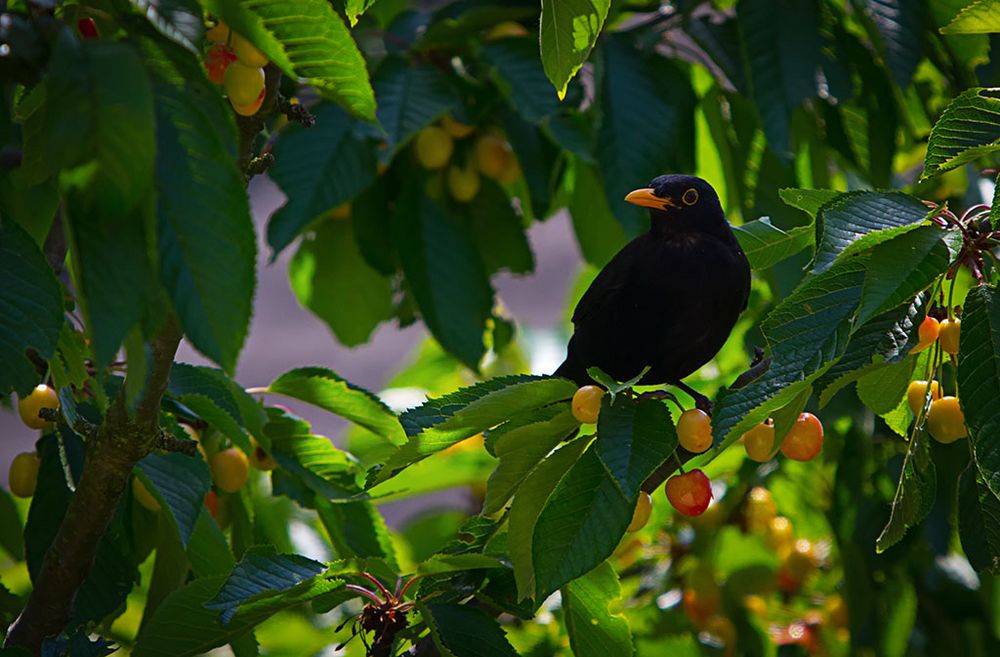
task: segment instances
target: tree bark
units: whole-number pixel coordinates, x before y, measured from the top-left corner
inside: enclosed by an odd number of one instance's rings
[[[158,423],[160,402],[165,391],[173,358],[181,337],[181,330],[171,318],[153,344],[153,361],[147,387],[132,418],[125,407],[124,388],[112,404],[97,434],[88,443],[83,473],[58,531],[46,553],[34,587],[22,612],[10,627],[4,646],[21,646],[38,655],[46,637],[58,636],[70,621],[75,595],[90,572],[98,546],[114,514],[134,465],[154,448],[160,433]]]

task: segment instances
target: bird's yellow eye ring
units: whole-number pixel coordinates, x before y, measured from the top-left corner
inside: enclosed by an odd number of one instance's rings
[[[699,192],[694,188],[689,188],[683,193],[682,200],[684,204],[689,206],[693,205],[698,202],[699,198]]]

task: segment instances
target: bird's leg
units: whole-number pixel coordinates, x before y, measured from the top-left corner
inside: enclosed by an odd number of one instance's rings
[[[655,391],[651,391],[645,392],[639,395],[639,399],[647,399],[668,400],[672,402],[682,411],[684,410],[680,402],[674,394],[666,390],[657,390]]]
[[[707,414],[711,416],[713,405],[711,401],[707,396],[700,393],[681,381],[680,380],[670,383],[692,397],[695,401],[695,406]]]

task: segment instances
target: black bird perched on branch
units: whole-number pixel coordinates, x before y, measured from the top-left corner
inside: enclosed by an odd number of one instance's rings
[[[553,375],[567,377],[582,386],[593,382],[586,369],[595,365],[620,382],[637,376],[648,365],[650,369],[640,382],[644,385],[671,384],[693,395],[702,410],[710,411],[710,401],[680,381],[713,358],[726,341],[741,312],[746,308],[750,287],[750,266],[724,215],[718,196],[710,184],[697,177],[683,175],[663,175],[652,180],[649,187],[630,192],[624,200],[650,209],[651,229],[630,242],[605,266],[579,301],[573,316],[575,332],[568,346],[567,358]]]

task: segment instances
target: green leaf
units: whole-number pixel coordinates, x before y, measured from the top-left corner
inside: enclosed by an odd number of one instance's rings
[[[767,269],[810,246],[814,243],[814,231],[812,226],[799,226],[786,231],[774,226],[767,216],[739,226],[734,226],[733,230],[753,269]]]
[[[963,92],[949,104],[932,128],[928,143],[922,176],[925,179],[994,153],[1000,150],[1000,121],[996,120],[1000,112],[1000,89],[972,88]]]
[[[695,100],[689,79],[668,60],[655,54],[639,54],[627,38],[611,35],[603,45],[605,69],[599,95],[601,117],[598,129],[597,157],[601,164],[605,191],[610,208],[629,236],[636,236],[648,226],[647,211],[623,201],[626,194],[666,171],[691,168],[683,165],[693,159],[693,111]]]
[[[334,447],[328,438],[311,434],[307,423],[278,409],[269,409],[270,420],[265,427],[265,432],[271,443],[272,455],[282,468],[281,476],[295,476],[300,483],[325,500],[351,500],[361,491],[356,481],[361,469],[350,454]],[[276,491],[284,492],[276,477],[274,484]],[[300,503],[307,504],[313,501],[299,499]]]
[[[611,564],[605,561],[593,570],[567,584],[562,590],[562,605],[571,648],[575,657],[607,657],[611,655],[631,656],[634,651],[628,622],[623,615],[610,612],[609,605],[617,603],[622,593],[617,574]]]
[[[308,235],[304,237],[288,268],[290,285],[300,304],[307,308],[324,321],[342,345],[353,347],[367,342],[375,328],[382,322],[392,318],[394,314],[392,281],[369,265],[356,246],[351,221],[325,219]]]
[[[556,114],[560,109],[559,99],[547,77],[538,55],[538,43],[536,39],[526,36],[507,38],[487,43],[483,46],[482,57],[495,71],[494,78],[516,112],[528,122],[536,123],[549,116]]]
[[[443,348],[475,371],[485,351],[483,333],[493,305],[493,292],[469,227],[448,213],[423,190],[418,178],[409,182],[397,202],[392,228],[393,239],[399,252],[408,290],[416,301],[425,324]]]
[[[876,315],[885,312],[905,303],[932,284],[939,276],[945,272],[961,246],[957,233],[946,233],[936,226],[924,226],[898,236],[875,247],[870,258],[858,314],[858,323],[865,323]]]
[[[409,58],[398,56],[389,56],[380,66],[374,77],[373,82],[378,103],[377,119],[384,129],[388,139],[388,147],[382,155],[383,161],[387,161],[419,131],[459,104],[458,99],[447,78],[438,68],[429,64],[411,62]]]
[[[904,398],[914,370],[914,358],[905,360],[873,370],[859,379],[857,383],[857,390],[859,398],[868,408],[881,415],[891,412],[900,402]]]
[[[59,285],[39,248],[22,228],[10,219],[0,219],[0,280],[5,281],[0,287],[0,393],[6,396],[12,389],[22,396],[27,395],[39,381],[39,375],[26,355],[27,349],[32,349],[44,359],[52,358],[55,353],[64,321],[62,295]]]
[[[585,260],[594,267],[602,267],[609,262],[628,241],[622,226],[615,218],[608,204],[599,175],[594,167],[578,160],[573,169],[573,189],[569,209],[578,245]]]
[[[368,500],[342,504],[332,504],[323,500],[317,500],[317,508],[320,520],[325,528],[337,555],[342,558],[359,557],[365,558],[370,557],[380,558],[393,569],[397,569],[396,553],[383,517],[373,503]]]
[[[491,428],[518,414],[571,398],[577,387],[572,382],[559,378],[522,376],[493,379],[453,393],[437,400],[431,400],[420,407],[404,414],[401,419],[409,437],[408,442],[397,450],[386,463],[376,477],[375,483],[382,483],[404,468],[471,436]]]
[[[314,87],[325,97],[335,101],[361,118],[375,120],[375,98],[369,79],[365,61],[347,27],[326,0],[264,0],[259,2],[222,0],[200,0],[203,6],[249,40],[289,77]]]
[[[225,535],[211,515],[207,508],[203,508],[199,515],[187,547],[187,555],[194,577],[199,578],[222,575],[226,575],[231,571],[235,564],[234,558]]]
[[[207,608],[219,611],[219,621],[224,625],[229,623],[243,604],[260,595],[286,591],[314,578],[326,570],[326,565],[296,554],[278,554],[271,548],[251,548],[236,565],[217,595],[203,605]]]
[[[268,386],[268,392],[288,396],[313,405],[340,416],[380,436],[390,443],[401,444],[405,441],[405,435],[395,414],[375,395],[346,381],[330,370],[316,367],[306,367],[291,370],[281,375]]]
[[[129,0],[147,19],[160,33],[194,53],[200,55],[199,45],[204,33],[204,21],[203,12],[199,4],[194,0]]]
[[[820,209],[829,202],[840,196],[842,192],[832,190],[818,189],[785,188],[778,191],[783,202],[790,206],[801,210],[807,213],[815,220]]]
[[[376,166],[374,151],[371,143],[361,131],[360,123],[334,104],[324,104],[313,111],[316,121],[315,127],[307,128],[299,127],[283,132],[275,147],[275,161],[267,173],[282,190],[287,200],[269,219],[267,231],[268,243],[273,250],[272,260],[314,221],[338,206],[351,200],[368,187],[375,178]]]
[[[1000,2],[996,0],[979,0],[967,6],[945,26],[939,29],[942,34],[981,34],[1000,33]]]
[[[849,344],[843,355],[816,383],[816,387],[820,392],[820,407],[825,406],[839,390],[875,370],[907,358],[910,350],[917,342],[917,327],[924,317],[924,305],[927,295],[918,295],[911,304],[884,313],[872,319],[851,335]]]
[[[610,0],[543,0],[539,29],[542,60],[546,74],[556,89],[560,100],[564,99],[569,80],[575,75],[586,60],[603,27],[610,5]]]
[[[924,11],[920,3],[912,0],[865,0],[868,15],[874,23],[881,37],[886,63],[900,89],[904,90],[908,87],[914,72],[922,57],[923,35],[927,28],[924,24]]]
[[[146,39],[142,41],[146,65],[154,79],[154,94],[156,99],[157,139],[156,175],[160,277],[174,305],[186,336],[198,350],[227,369],[232,371],[246,335],[250,318],[255,281],[256,242],[242,175],[235,166],[236,134],[230,107],[204,75],[200,62],[190,53],[162,39]]]
[[[536,595],[535,572],[533,561],[533,535],[539,516],[556,487],[591,442],[588,438],[579,438],[561,447],[538,465],[519,487],[510,510],[509,519],[508,544],[516,581],[519,599],[531,598],[542,600]]]
[[[822,207],[817,218],[818,243],[812,270],[817,273],[828,270],[836,261],[861,252],[906,232],[914,230],[921,225],[928,215],[928,208],[916,198],[899,192],[851,192],[842,195]]]
[[[626,398],[614,403],[607,397],[602,400],[601,412],[598,418],[596,449],[598,457],[625,497],[634,507],[642,483],[677,447],[677,435],[669,412],[665,404],[657,400],[641,400],[635,404]]]
[[[14,561],[24,561],[23,524],[20,514],[10,493],[5,488],[0,488],[0,545]]]
[[[605,398],[598,422],[598,438],[560,481],[547,499],[534,527],[531,544],[536,600],[542,600],[551,592],[591,570],[612,554],[631,520],[641,484],[676,448],[677,440],[669,412],[662,402],[650,399],[633,402],[625,399],[612,406]]]
[[[344,5],[344,12],[347,17],[351,27],[355,26],[363,13],[377,1],[375,0],[345,0]]]
[[[790,124],[792,111],[805,100],[818,95],[821,83],[827,95],[836,97],[836,63],[824,50],[829,49],[829,44],[821,33],[821,14],[819,4],[808,0],[791,2],[783,8],[781,21],[774,20],[774,5],[764,0],[740,0],[736,12],[752,83],[752,96],[761,115],[760,119],[770,148],[782,158],[791,154]]]
[[[430,603],[420,606],[421,615],[430,628],[435,643],[442,654],[457,657],[516,657],[517,653],[508,641],[505,634],[498,621],[478,609],[468,605]]]
[[[566,403],[547,406],[518,416],[490,432],[489,440],[493,441],[493,452],[499,459],[499,463],[489,479],[483,509],[484,515],[498,512],[514,494],[523,481],[547,455],[579,425]]]
[[[159,454],[154,453],[148,455],[137,464],[138,470],[142,473],[140,477],[147,490],[169,509],[169,516],[179,535],[181,544],[187,546],[195,530],[196,524],[204,506],[204,499],[211,487],[211,478],[208,466],[199,456],[189,456],[177,453]]]
[[[860,298],[867,258],[860,256],[839,263],[823,273],[807,278],[794,292],[779,303],[763,322],[761,328],[771,350],[772,362],[767,372],[746,387],[723,392],[716,404],[713,415],[713,432],[716,444],[724,447],[755,425],[766,419],[770,412],[785,405],[821,375],[844,353],[848,343],[851,326],[850,320]]]
[[[534,258],[528,243],[521,217],[515,212],[511,202],[501,187],[491,179],[483,177],[481,189],[474,201],[464,207],[469,223],[487,274],[492,275],[502,269],[515,274],[529,274],[534,268]]]
[[[213,368],[182,363],[174,363],[171,368],[168,389],[168,393],[223,433],[248,454],[252,451],[251,443],[243,427],[246,425],[234,393],[237,388],[240,394],[246,393],[237,386],[221,371]]]
[[[122,214],[130,212],[150,190],[153,182],[155,143],[153,101],[149,80],[140,57],[135,48],[123,41],[99,40],[79,41],[65,33],[56,42],[45,83],[37,92],[44,101],[27,118],[25,124],[24,167],[34,182],[40,182],[62,169],[85,166],[80,172],[90,178],[89,185],[107,210]]]
[[[142,627],[132,651],[136,657],[193,657],[235,640],[276,612],[307,602],[341,586],[341,582],[334,579],[317,578],[272,595],[266,594],[241,606],[240,610],[226,626],[218,621],[219,611],[205,607],[204,603],[212,600],[227,581],[225,576],[201,578],[174,592],[164,600],[149,623]]]
[[[70,231],[73,257],[76,265],[76,283],[98,366],[102,367],[111,361],[118,352],[125,337],[141,318],[148,298],[154,294],[154,275],[147,248],[149,223],[146,211],[122,214],[106,206],[102,197],[87,189],[76,189],[64,194],[64,206]]]
[[[18,223],[28,232],[39,247],[43,247],[46,238],[53,223],[60,200],[57,178],[54,176],[43,182],[34,184],[25,182],[27,177],[22,169],[14,169],[0,173],[0,213]]]
[[[967,297],[962,318],[962,337],[958,360],[957,384],[961,393],[959,397],[961,406],[969,431],[975,457],[982,478],[994,495],[1000,493],[1000,443],[995,439],[1000,433],[1000,379],[1000,290],[981,286],[972,290]]]
[[[963,471],[959,483],[958,511],[959,533],[963,550],[970,563],[977,572],[985,571],[995,575],[1000,569],[1000,500],[985,484],[974,462],[970,462],[969,466]]]
[[[936,496],[936,470],[930,456],[929,436],[926,431],[921,430],[916,433],[908,448],[892,505],[889,521],[876,541],[876,553],[883,553],[903,538],[907,530],[923,521],[933,507]]]

